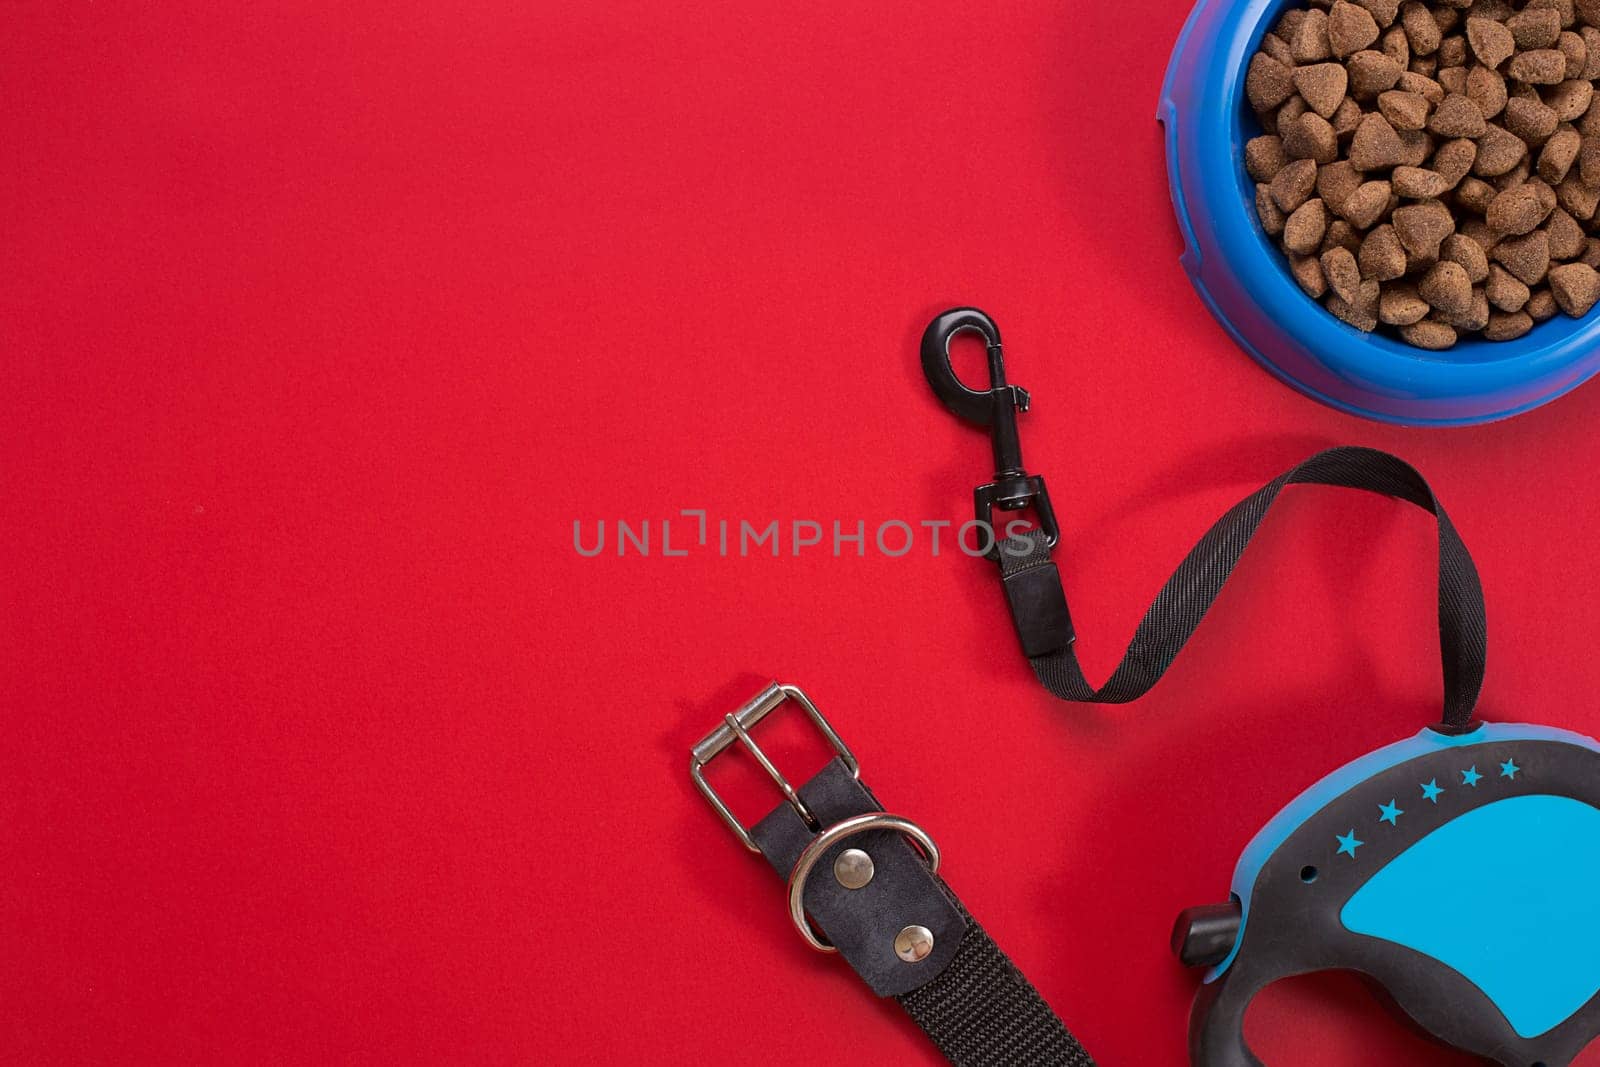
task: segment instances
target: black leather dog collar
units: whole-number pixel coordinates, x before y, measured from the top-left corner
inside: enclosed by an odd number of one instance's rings
[[[852,754],[802,691],[774,683],[732,714],[694,748],[691,773],[694,782],[747,847],[760,853],[790,886],[791,916],[807,942],[824,951],[837,951],[877,996],[893,996],[953,1064],[963,1067],[1092,1067],[1092,1060],[1022,974],[972,918],[937,873],[938,851],[931,838],[911,821],[887,813],[859,778],[859,768]],[[749,729],[791,699],[800,705],[838,753],[812,780],[794,790],[750,736]],[[742,826],[703,777],[703,765],[737,743],[761,764],[787,799],[751,828]]]

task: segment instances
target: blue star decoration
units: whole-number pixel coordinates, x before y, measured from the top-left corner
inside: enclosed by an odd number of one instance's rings
[[[1467,770],[1462,772],[1463,784],[1476,788],[1477,784],[1483,777],[1476,769],[1475,765]]]
[[[1500,764],[1501,771],[1499,776],[1514,780],[1518,772],[1523,770],[1513,762],[1515,760],[1509,760]]]
[[[1353,858],[1356,854],[1356,850],[1365,843],[1356,838],[1355,831],[1353,827],[1347,835],[1336,835],[1336,839],[1339,843],[1338,854],[1346,854]]]
[[[1397,800],[1391,800],[1388,804],[1380,805],[1380,822],[1386,822],[1397,827],[1397,821],[1399,816],[1404,814],[1404,811],[1398,807]]]
[[[1422,786],[1422,791],[1425,799],[1435,804],[1438,804],[1438,798],[1445,790],[1437,785],[1437,779],[1435,778]]]

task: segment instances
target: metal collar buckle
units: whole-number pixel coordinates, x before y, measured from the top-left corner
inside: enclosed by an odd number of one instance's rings
[[[853,777],[859,777],[859,764],[837,733],[804,692],[797,687],[773,682],[744,705],[724,717],[724,722],[693,747],[690,772],[693,782],[729,827],[750,851],[761,852],[748,830],[737,818],[706,780],[703,771],[705,765],[737,742],[755,758],[780,790],[788,803],[813,831],[821,833],[824,829],[793,787],[751,737],[749,731],[788,699],[797,703],[830,744]]]

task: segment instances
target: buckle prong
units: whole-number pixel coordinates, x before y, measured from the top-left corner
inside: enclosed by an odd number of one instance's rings
[[[835,751],[853,777],[859,777],[859,765],[847,746],[805,693],[797,687],[773,682],[738,709],[726,715],[723,722],[693,747],[691,757],[691,779],[722,819],[750,851],[761,852],[750,833],[706,780],[703,771],[706,764],[736,743],[750,752],[774,782],[792,808],[814,830],[821,830],[820,824],[793,787],[751,737],[749,731],[788,699],[797,703]]]
[[[813,830],[821,830],[819,822],[789,782],[779,771],[762,749],[757,745],[748,732],[739,722],[735,715],[731,713],[725,716],[725,721],[743,746],[759,763],[779,788],[789,803]]]

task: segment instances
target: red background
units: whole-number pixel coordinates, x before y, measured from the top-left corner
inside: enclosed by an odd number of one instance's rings
[[[769,676],[805,686],[851,741],[875,790],[941,842],[951,883],[1104,1064],[1180,1064],[1193,982],[1165,949],[1176,910],[1223,896],[1238,849],[1278,805],[1343,760],[1414,731],[1437,709],[1430,523],[1386,500],[1322,491],[1292,493],[1167,681],[1128,709],[1061,706],[1039,690],[1018,654],[990,566],[962,555],[579,558],[572,522],[661,520],[696,506],[732,520],[962,520],[989,463],[986,439],[940,410],[920,377],[914,343],[930,314],[955,301],[985,306],[1004,327],[1013,378],[1036,396],[1022,429],[1029,465],[1048,475],[1066,530],[1060,553],[1089,673],[1103,678],[1169,567],[1224,506],[1316,447],[1349,441],[1400,450],[1434,480],[1482,566],[1493,625],[1485,714],[1600,732],[1592,620],[1599,385],[1508,423],[1455,432],[1386,429],[1321,408],[1269,379],[1211,321],[1180,272],[1153,112],[1166,52],[1186,13],[1180,0],[1085,4],[523,4],[11,5],[1,40],[0,591],[0,1025],[8,1056],[35,1062],[936,1062],[913,1027],[789,929],[777,880],[736,844],[689,787],[687,746]],[[1415,1039],[1349,980],[1312,979],[1272,990],[1251,1018],[1254,1040],[1275,1064],[1464,1063]],[[753,777],[717,775],[757,815]]]

